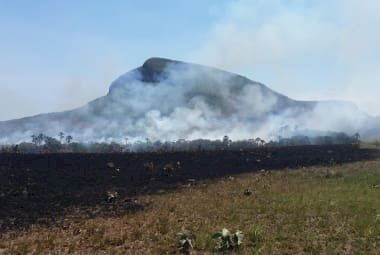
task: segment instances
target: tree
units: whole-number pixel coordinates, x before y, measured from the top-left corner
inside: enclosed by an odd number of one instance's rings
[[[15,145],[13,148],[13,153],[18,153],[19,151],[19,145]]]
[[[229,147],[230,146],[232,141],[230,139],[226,134],[223,138],[222,142],[225,147]]]
[[[47,136],[46,135],[44,140],[45,142],[44,149],[48,151],[49,152],[59,152],[61,149],[61,144],[57,139]]]
[[[36,147],[37,145],[37,136],[36,135],[32,135],[31,138],[32,138],[32,142]]]
[[[73,139],[74,138],[70,135],[66,136],[66,141],[69,145]]]
[[[19,151],[21,152],[25,152],[30,153],[35,151],[36,145],[33,143],[32,143],[23,142],[19,144]]]
[[[108,147],[109,147],[108,152],[113,153],[117,153],[122,152],[122,145],[115,142],[111,142]]]
[[[41,133],[37,136],[37,144],[38,146],[42,145],[43,141],[44,141],[45,135]]]
[[[260,144],[262,139],[259,137],[258,136],[255,140],[255,141],[258,147]]]
[[[356,133],[353,135],[354,143],[360,143],[360,134],[359,133]]]
[[[93,152],[90,148],[89,148],[83,144],[75,142],[73,142],[68,146],[68,150],[71,152],[76,153]]]
[[[62,142],[65,137],[64,133],[62,132],[60,132],[58,136],[59,136],[60,141],[62,144]]]
[[[129,151],[129,143],[128,145],[129,138],[127,137],[126,136],[125,141],[124,151],[127,152]]]

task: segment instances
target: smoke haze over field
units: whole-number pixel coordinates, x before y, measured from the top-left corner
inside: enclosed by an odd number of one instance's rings
[[[55,137],[62,131],[73,136],[78,141],[123,141],[127,137],[131,140],[143,140],[147,138],[153,140],[202,139],[218,139],[228,134],[233,140],[260,137],[266,139],[275,139],[279,136],[287,136],[304,133],[308,134],[327,131],[341,131],[353,134],[361,130],[371,117],[360,111],[353,103],[329,101],[325,102],[307,101],[295,101],[270,89],[264,85],[250,80],[242,76],[209,67],[158,58],[153,58],[146,61],[144,65],[121,76],[111,84],[108,94],[91,102],[87,105],[72,111],[43,115],[14,121],[0,122],[0,143],[16,142],[29,140],[32,134],[42,133]]]

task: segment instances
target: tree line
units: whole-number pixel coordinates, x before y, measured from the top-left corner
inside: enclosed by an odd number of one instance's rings
[[[309,136],[299,135],[286,138],[280,137],[275,141],[266,141],[260,138],[232,141],[227,135],[220,139],[214,140],[202,139],[190,140],[180,139],[176,141],[167,141],[163,142],[159,140],[153,141],[147,138],[143,141],[129,142],[127,137],[125,143],[109,142],[95,142],[87,143],[75,142],[74,137],[60,132],[56,138],[47,136],[43,134],[31,135],[31,142],[22,142],[18,144],[6,145],[0,145],[1,152],[22,153],[112,153],[135,152],[163,152],[186,151],[204,151],[227,150],[243,150],[266,147],[296,146],[301,145],[321,145],[344,144],[356,144],[360,143],[360,135],[357,133],[351,136],[344,133],[331,133],[321,136]]]

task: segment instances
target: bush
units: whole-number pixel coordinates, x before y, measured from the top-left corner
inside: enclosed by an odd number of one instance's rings
[[[218,232],[212,235],[212,238],[217,241],[216,247],[215,247],[217,251],[223,252],[227,251],[236,250],[242,245],[242,241],[243,235],[241,231],[236,231],[235,233],[231,233],[228,229],[224,228],[221,232]]]
[[[193,243],[195,239],[195,235],[190,231],[186,230],[183,230],[177,234],[178,236],[178,247],[181,253],[184,254],[188,254],[190,253],[190,249],[193,249]]]
[[[380,214],[377,214],[375,218],[375,222],[378,223],[380,223]]]
[[[343,173],[339,171],[336,171],[329,169],[326,170],[325,178],[329,179],[336,178],[341,178],[343,177]]]
[[[252,246],[254,250],[259,251],[261,249],[263,241],[263,235],[264,231],[262,227],[263,226],[257,225],[254,226],[253,225],[248,233],[248,236],[247,236],[251,246]]]

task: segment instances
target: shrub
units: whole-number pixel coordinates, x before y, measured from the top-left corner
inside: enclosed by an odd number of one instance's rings
[[[326,171],[325,178],[330,179],[337,178],[341,178],[343,177],[343,173],[338,171],[330,170],[332,169],[327,169]]]
[[[248,188],[244,190],[244,194],[245,196],[249,196],[252,195],[252,190]]]
[[[179,249],[182,254],[189,254],[190,249],[193,249],[193,243],[195,239],[195,235],[190,231],[186,230],[183,230],[177,234],[178,236],[178,245]]]
[[[235,233],[231,233],[228,229],[224,228],[221,232],[218,232],[212,235],[212,238],[217,241],[216,247],[215,247],[217,251],[223,252],[227,251],[236,250],[241,246],[242,242],[243,235],[241,231],[236,231]]]
[[[380,213],[376,215],[375,220],[376,223],[380,223]]]
[[[252,226],[247,236],[251,246],[256,250],[260,250],[263,240],[263,235],[264,231],[261,225],[255,225],[253,226]]]
[[[112,202],[116,200],[119,196],[119,195],[117,191],[107,191],[106,194],[107,198],[106,199],[107,202]]]

